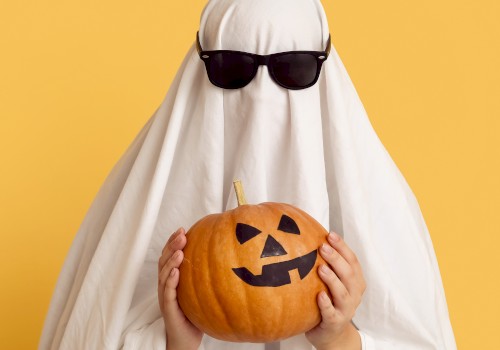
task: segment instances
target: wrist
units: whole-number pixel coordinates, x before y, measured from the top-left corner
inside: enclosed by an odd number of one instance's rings
[[[320,346],[315,346],[316,350],[361,350],[362,348],[361,339],[359,333],[352,323],[349,323],[345,328],[343,332],[340,334],[332,341],[327,344],[323,344]]]
[[[188,348],[181,346],[176,346],[172,344],[169,345],[167,341],[166,348],[166,350],[196,350],[199,348],[197,347],[192,348]]]
[[[171,339],[171,341],[168,340],[168,336],[167,334],[166,345],[166,350],[198,350],[199,346],[194,345],[191,343],[192,344],[187,344],[184,342],[180,342],[175,339]]]

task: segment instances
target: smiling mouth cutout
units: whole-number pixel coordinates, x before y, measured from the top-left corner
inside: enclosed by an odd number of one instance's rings
[[[292,283],[291,282],[289,271],[297,268],[301,279],[307,276],[312,269],[316,261],[317,255],[317,249],[307,254],[287,261],[265,265],[263,266],[261,275],[254,275],[246,267],[234,268],[232,269],[239,278],[248,284],[254,286],[259,286],[277,287]]]

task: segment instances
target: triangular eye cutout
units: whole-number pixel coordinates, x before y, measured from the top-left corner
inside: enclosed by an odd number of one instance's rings
[[[254,227],[246,224],[241,223],[237,223],[236,230],[236,236],[240,244],[242,244],[253,238],[258,235],[261,231]]]
[[[286,215],[282,215],[278,228],[278,230],[288,233],[295,234],[300,234],[300,231],[297,225],[293,219]]]

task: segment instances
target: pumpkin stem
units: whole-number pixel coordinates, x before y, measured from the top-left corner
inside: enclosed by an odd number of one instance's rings
[[[239,206],[247,204],[242,184],[240,180],[234,180],[233,183],[237,199],[238,203],[238,207]]]

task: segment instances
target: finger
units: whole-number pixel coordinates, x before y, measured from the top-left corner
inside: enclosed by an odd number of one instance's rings
[[[167,278],[165,286],[164,299],[166,303],[177,302],[177,294],[176,290],[179,280],[179,272],[178,268],[172,268]]]
[[[330,232],[330,233],[327,238],[328,241],[340,254],[350,265],[354,266],[359,264],[357,257],[354,252],[350,249],[343,239],[338,234],[334,232]]]
[[[165,286],[158,283],[157,290],[158,294],[158,298],[160,307],[161,313],[164,314],[164,294]]]
[[[329,267],[325,265],[321,265],[319,269],[319,276],[327,286],[332,296],[334,306],[338,310],[347,315],[351,313],[350,311],[352,302],[349,292],[342,282],[334,272]]]
[[[356,272],[350,264],[345,260],[343,256],[328,244],[323,244],[320,249],[320,254],[331,267],[335,273],[340,279],[345,286],[350,292],[359,289],[357,279]]]
[[[172,256],[167,262],[160,272],[158,272],[158,295],[160,306],[163,315],[164,312],[164,294],[166,286],[166,283],[171,272],[173,268],[178,268],[182,262],[183,256],[183,251],[176,251]]]
[[[320,322],[319,327],[323,329],[330,328],[334,326],[341,320],[340,315],[335,308],[331,300],[328,296],[326,292],[323,291],[318,294],[317,303],[319,308],[322,319],[321,324]]]
[[[158,263],[158,270],[161,270],[166,262],[172,255],[175,251],[184,249],[185,246],[187,242],[186,236],[182,233],[184,231],[180,231],[182,232],[176,236],[171,242],[167,243],[163,251],[163,255],[159,258]]]
[[[180,308],[177,301],[177,293],[176,289],[178,285],[179,281],[179,272],[178,268],[172,268],[170,273],[166,281],[166,285],[163,296],[165,313],[164,314],[166,325],[167,327],[171,325],[177,325],[185,320],[185,317]]]
[[[169,238],[163,247],[161,255],[165,255],[169,250],[169,248],[174,240],[178,238],[180,235],[184,233],[182,227],[179,227],[175,232],[171,234]]]
[[[169,259],[171,255],[175,250],[172,250],[171,245],[172,247],[172,242],[177,239],[181,233],[181,228],[179,228],[172,234],[171,234],[169,238],[165,244],[162,250],[161,256],[158,260],[158,274],[167,260]]]
[[[345,270],[345,274],[340,271],[336,272],[344,283],[344,279],[346,279],[344,284],[345,284],[352,296],[357,294],[360,299],[366,288],[366,284],[364,279],[363,274],[362,268],[356,255],[349,247],[341,237],[335,232],[331,232],[328,236],[328,241],[334,248],[349,264],[353,271]],[[353,273],[352,279],[347,276],[350,272],[354,272]]]
[[[174,252],[174,254],[167,261],[164,265],[158,276],[160,286],[165,286],[165,284],[173,268],[179,268],[182,262],[184,256],[182,250],[178,250]]]
[[[182,235],[177,236],[168,246],[168,247],[163,255],[159,258],[158,263],[158,269],[161,270],[165,264],[175,252],[179,250],[183,250],[187,242],[186,236]]]
[[[181,234],[185,233],[184,232],[184,229],[181,227],[180,227],[172,234],[171,234],[164,247],[162,251],[162,255],[164,254],[166,250],[168,245]]]

